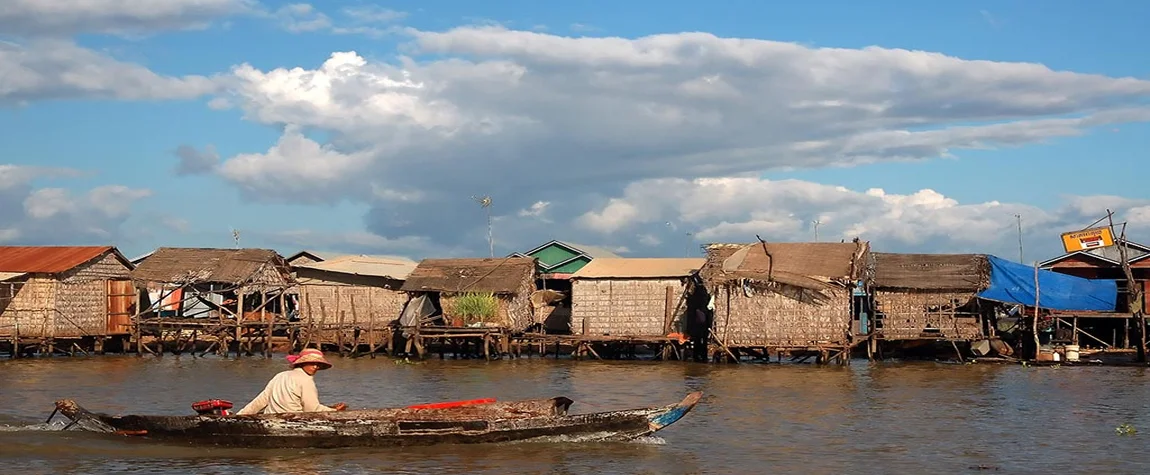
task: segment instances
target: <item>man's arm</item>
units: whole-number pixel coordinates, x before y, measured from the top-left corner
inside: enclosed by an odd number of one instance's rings
[[[271,386],[271,382],[248,404],[239,411],[234,414],[239,415],[244,415],[257,414],[267,407],[270,400]]]
[[[318,392],[313,379],[307,378],[301,386],[301,401],[304,412],[329,412],[334,411],[337,409],[323,405],[319,401]]]

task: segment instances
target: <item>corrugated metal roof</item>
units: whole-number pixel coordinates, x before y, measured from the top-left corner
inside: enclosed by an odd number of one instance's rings
[[[596,258],[573,275],[573,279],[586,278],[660,278],[665,277],[676,278],[688,276],[701,268],[707,260],[703,258]]]
[[[327,259],[321,262],[298,265],[294,267],[348,274],[389,278],[399,280],[405,280],[408,276],[417,266],[416,262],[399,258],[379,256],[357,255],[347,255]]]
[[[107,252],[114,252],[121,261],[128,265],[128,261],[112,246],[0,246],[0,272],[37,273],[55,274],[68,271],[78,266],[101,257]]]

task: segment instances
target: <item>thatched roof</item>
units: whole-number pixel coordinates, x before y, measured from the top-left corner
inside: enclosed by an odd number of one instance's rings
[[[707,246],[707,262],[701,272],[703,278],[712,282],[745,279],[767,282],[778,282],[813,289],[821,289],[833,283],[843,283],[856,279],[862,275],[866,262],[866,255],[869,251],[869,243],[862,241],[847,243],[769,243],[739,244],[713,244]]]
[[[977,292],[985,288],[989,281],[990,267],[987,256],[978,254],[910,254],[875,253],[871,255],[873,274],[873,287],[881,289],[950,290]]]
[[[534,278],[536,258],[524,257],[500,258],[424,259],[407,277],[401,290],[416,292],[489,292],[499,294],[513,294],[518,292],[524,281]]]
[[[241,285],[257,282],[273,285],[290,281],[290,270],[283,258],[273,250],[263,249],[164,248],[159,248],[130,274],[133,280],[151,282],[179,284],[206,284],[211,283]]]

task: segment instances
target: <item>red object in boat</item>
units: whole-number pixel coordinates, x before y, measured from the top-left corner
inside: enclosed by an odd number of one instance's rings
[[[407,409],[440,409],[456,407],[492,403],[497,401],[493,398],[485,398],[483,399],[478,399],[461,401],[434,403],[408,406]]]
[[[229,415],[228,409],[232,408],[234,404],[229,401],[218,399],[212,399],[193,403],[192,407],[198,414],[205,415],[209,414],[220,415]]]

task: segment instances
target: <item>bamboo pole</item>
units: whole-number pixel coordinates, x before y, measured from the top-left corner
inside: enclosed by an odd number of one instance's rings
[[[1039,339],[1038,326],[1040,302],[1039,271],[1038,262],[1035,260],[1034,267],[1035,301],[1033,316],[1033,323],[1032,328],[1035,350],[1034,360],[1037,361],[1040,354],[1040,343]]]

